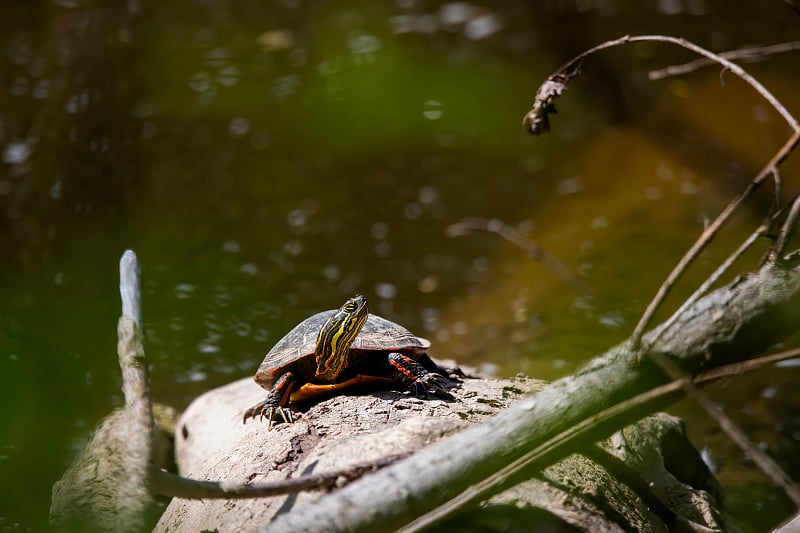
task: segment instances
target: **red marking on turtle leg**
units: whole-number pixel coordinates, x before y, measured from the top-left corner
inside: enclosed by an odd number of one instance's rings
[[[277,398],[276,407],[284,407],[290,402],[292,390],[295,388],[297,380],[291,372],[287,372],[281,376],[273,387],[270,393],[273,397]]]
[[[407,380],[413,383],[423,379],[428,372],[427,370],[412,359],[400,353],[390,353],[388,359],[390,364],[400,375],[404,382]]]
[[[454,399],[453,396],[446,391],[445,387],[450,384],[449,380],[437,373],[429,371],[413,359],[400,353],[389,353],[388,358],[390,365],[396,370],[398,379],[407,386],[417,397],[424,396],[428,398],[433,394],[448,400]]]

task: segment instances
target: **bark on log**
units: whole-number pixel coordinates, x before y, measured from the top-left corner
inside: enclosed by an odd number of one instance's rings
[[[263,531],[348,531],[395,530],[458,495],[472,484],[489,476],[501,465],[509,463],[601,409],[631,397],[668,379],[627,342],[594,359],[577,373],[557,381],[489,420],[429,446],[403,461],[357,481],[298,510],[278,517]],[[645,335],[643,344],[649,351],[671,357],[690,373],[751,357],[796,332],[800,311],[800,271],[798,254],[790,258],[766,265],[757,272],[743,276],[704,297],[687,310],[664,332],[659,327]],[[603,438],[612,432],[613,427],[599,427],[592,439]]]

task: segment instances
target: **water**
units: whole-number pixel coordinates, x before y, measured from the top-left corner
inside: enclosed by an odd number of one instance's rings
[[[121,402],[114,332],[119,311],[117,261],[125,248],[135,249],[142,265],[143,308],[154,398],[180,408],[209,388],[252,373],[269,347],[298,321],[319,310],[336,307],[357,291],[368,295],[373,310],[434,341],[434,355],[512,375],[520,371],[548,380],[563,375],[627,335],[666,273],[716,212],[785,140],[787,131],[777,116],[737,80],[714,69],[658,83],[645,82],[646,69],[681,62],[690,56],[664,45],[629,46],[597,57],[560,100],[550,136],[532,138],[519,125],[541,80],[574,54],[605,39],[646,30],[682,35],[714,50],[791,40],[788,7],[725,2],[581,3],[583,12],[543,5],[396,2],[307,5],[291,1],[259,3],[203,2],[147,5],[132,1],[112,7],[99,2],[7,5],[0,9],[0,255],[0,399],[0,473],[17,486],[0,498],[0,528],[41,530],[46,524],[50,487],[78,452],[94,424]],[[495,234],[478,232],[450,239],[446,228],[465,217],[498,218],[535,240],[579,276],[588,289],[578,290]],[[786,371],[775,395],[758,401],[772,417],[761,438],[784,458],[796,455],[800,421],[791,407],[797,378]],[[695,283],[759,221],[769,196],[755,199],[688,276]],[[797,88],[796,59],[779,58],[747,67],[790,106]],[[761,501],[770,525],[789,509],[773,491]],[[797,164],[790,161],[783,174],[787,195],[796,189]],[[751,412],[747,396],[726,397],[731,412]],[[673,306],[695,286],[687,281],[668,304]],[[741,462],[739,452],[723,448],[728,464]],[[766,371],[758,378],[765,388],[776,376]]]

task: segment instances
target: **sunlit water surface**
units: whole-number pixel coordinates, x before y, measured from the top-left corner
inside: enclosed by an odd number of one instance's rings
[[[539,83],[560,64],[587,47],[627,33],[662,32],[686,37],[715,50],[792,40],[789,8],[726,2],[581,2],[579,8],[507,3],[418,2],[319,4],[223,1],[108,5],[97,2],[17,3],[0,7],[0,214],[0,294],[0,392],[2,399],[0,529],[42,529],[46,524],[50,487],[77,454],[93,426],[122,400],[114,345],[118,303],[117,260],[126,247],[136,250],[142,266],[144,320],[154,399],[182,408],[203,391],[253,373],[266,351],[291,327],[313,312],[338,306],[356,292],[367,294],[372,310],[433,340],[433,354],[503,376],[521,372],[553,380],[627,337],[661,281],[711,217],[748,181],[787,137],[780,118],[743,83],[714,69],[656,83],[646,82],[647,69],[683,62],[690,56],[667,46],[626,47],[597,57],[563,97],[550,135],[530,138],[519,125]],[[800,425],[797,370],[766,370],[712,387],[710,391],[797,480]],[[762,530],[792,508],[692,406],[678,406],[698,444],[718,458],[732,511],[747,529]],[[676,290],[666,307],[673,308],[759,222],[770,199],[769,192],[751,202]],[[535,241],[570,269],[580,289],[489,231],[449,238],[447,227],[467,217],[500,220]],[[789,106],[796,106],[796,56],[747,66]],[[783,171],[785,195],[797,191],[798,164],[790,161]],[[753,268],[763,246],[738,267]]]

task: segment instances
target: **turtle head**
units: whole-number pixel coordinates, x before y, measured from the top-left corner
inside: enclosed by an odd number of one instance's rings
[[[318,335],[315,353],[317,368],[317,376],[323,376],[332,382],[347,365],[350,347],[368,318],[369,312],[366,296],[358,295],[346,301],[342,307],[332,314],[322,326]]]

